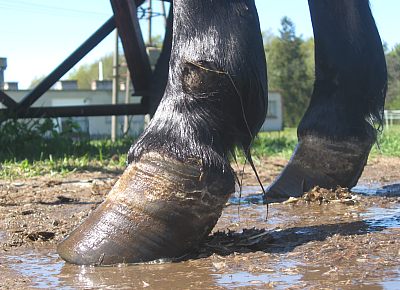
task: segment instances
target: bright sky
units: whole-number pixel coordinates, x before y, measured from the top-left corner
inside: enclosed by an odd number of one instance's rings
[[[5,73],[5,81],[18,81],[20,89],[27,88],[33,78],[48,74],[112,15],[112,11],[108,0],[70,0],[66,1],[42,0],[0,0],[0,57],[8,57],[8,67]],[[270,30],[277,35],[280,25],[280,19],[284,16],[288,16],[295,23],[297,32],[305,37],[312,37],[312,31],[307,2],[306,0],[255,0],[258,8],[262,31]],[[397,29],[400,25],[400,0],[371,0],[371,5],[382,39],[387,43],[389,48],[400,42],[400,34]],[[112,34],[77,65],[91,62],[112,51],[114,34]],[[153,35],[162,34],[163,20],[159,17],[153,25],[155,26]],[[154,1],[153,7],[157,11],[161,11],[160,2]],[[142,20],[142,28],[146,31],[146,21]]]

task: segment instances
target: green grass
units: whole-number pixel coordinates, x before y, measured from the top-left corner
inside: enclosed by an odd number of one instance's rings
[[[26,159],[22,161],[5,161],[0,166],[0,178],[9,178],[13,179],[15,178],[39,176],[48,174],[53,175],[58,174],[65,175],[65,174],[77,171],[96,171],[119,172],[125,167],[125,158],[123,158],[118,161],[112,161],[114,160],[100,162],[99,160],[93,159],[89,159],[86,157],[64,157],[66,158],[51,159],[53,158],[37,161],[30,161]]]
[[[259,133],[255,140],[253,144],[252,151],[252,155],[257,158],[257,157],[272,156],[277,156],[285,158],[289,158],[291,155],[297,143],[297,134],[295,128],[287,128],[283,131],[277,132],[265,132]]]
[[[54,134],[45,138],[43,131],[33,132],[27,131],[17,135],[12,134],[6,139],[4,133],[0,131],[0,145],[2,149],[0,153],[0,178],[15,179],[13,178],[29,177],[47,174],[66,174],[71,172],[88,170],[119,171],[125,167],[128,149],[134,141],[132,138],[123,138],[114,143],[109,140],[90,140],[83,138],[78,139],[70,135]],[[297,143],[296,129],[289,128],[279,132],[260,133],[254,142],[252,153],[255,159],[267,156],[277,156],[289,159]],[[373,147],[371,156],[383,155],[400,157],[400,124],[388,128],[380,135],[378,144]],[[243,155],[239,153],[237,158],[240,163],[244,161]]]
[[[9,178],[28,177],[46,174],[63,174],[74,171],[81,170],[117,170],[123,168],[126,163],[126,154],[131,145],[135,141],[131,138],[123,138],[114,143],[109,140],[90,140],[76,129],[75,125],[72,122],[70,130],[59,134],[51,120],[47,120],[41,122],[29,120],[25,122],[19,122],[11,120],[0,124],[0,178]]]
[[[0,178],[29,177],[47,174],[64,174],[76,171],[92,171],[97,170],[110,171],[121,170],[125,166],[127,153],[134,140],[130,138],[124,138],[113,143],[111,140],[93,140],[79,141],[49,140],[30,144],[26,143],[28,148],[21,147],[22,150],[9,158],[2,158],[0,166]],[[30,145],[38,147],[33,154]],[[28,157],[24,158],[24,151]]]
[[[386,156],[400,157],[400,125],[392,125],[394,126],[390,126],[384,130],[380,136],[379,136],[377,144],[375,144],[371,152],[371,156],[383,155]]]
[[[288,128],[281,132],[260,133],[254,142],[252,152],[255,157],[272,156],[278,156],[286,158],[290,157],[297,143],[296,129],[292,128]],[[371,151],[371,156],[373,157],[381,155],[385,156],[400,157],[400,125],[394,125],[384,129],[384,130],[378,137],[378,142],[373,147]]]

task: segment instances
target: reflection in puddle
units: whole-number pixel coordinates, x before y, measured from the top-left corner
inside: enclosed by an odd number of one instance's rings
[[[263,204],[263,195],[262,195],[260,186],[243,186],[241,192],[235,192],[229,199],[229,204],[233,205],[237,205],[242,204],[240,205],[253,204]]]
[[[374,183],[369,185],[359,184],[351,189],[352,192],[367,195],[377,195],[382,196],[393,197],[400,196],[400,183],[393,184],[387,185],[382,186],[382,185],[378,183]]]
[[[257,275],[246,272],[238,272],[236,273],[228,274],[216,275],[217,279],[217,284],[228,288],[245,287],[250,285],[254,287],[259,286],[274,286],[276,289],[286,289],[288,285],[293,285],[301,279],[301,275],[286,275],[284,279],[281,274],[263,274]],[[281,284],[281,288],[277,285]]]
[[[391,184],[382,186],[382,184],[376,183],[367,184],[359,184],[351,189],[351,191],[358,194],[369,195],[377,195],[382,196],[393,197],[400,196],[400,183]],[[237,205],[256,204],[263,204],[263,197],[260,186],[243,186],[241,192],[237,191],[231,196],[229,200],[229,204],[233,205]]]
[[[385,289],[389,290],[394,289],[399,289],[400,283],[400,268],[398,268],[396,272],[397,275],[395,276],[398,276],[390,279],[386,279],[386,281],[383,281],[381,284],[384,290]]]
[[[271,261],[270,268],[268,270],[261,273],[251,273],[244,271],[239,271],[231,273],[215,274],[217,285],[223,286],[228,289],[240,287],[247,287],[251,285],[251,287],[260,287],[258,288],[272,287],[275,289],[287,289],[287,287],[295,285],[301,282],[302,276],[298,270],[298,262],[288,260],[288,261],[275,263]]]
[[[8,256],[6,257],[9,263],[13,266],[10,267],[15,270],[24,276],[30,278],[33,282],[35,287],[40,288],[58,288],[60,285],[60,278],[56,275],[60,274],[64,262],[57,261],[58,255],[54,253],[51,254],[43,252],[39,253],[32,252],[17,256]],[[71,289],[67,287],[66,289]]]
[[[94,288],[121,289],[144,288],[149,287],[153,289],[204,289],[216,287],[230,288],[243,287],[257,287],[268,285],[279,286],[275,289],[284,289],[288,286],[296,284],[303,276],[290,269],[296,268],[295,262],[275,263],[271,262],[268,274],[247,272],[242,269],[231,273],[228,269],[222,273],[216,273],[214,264],[207,260],[200,260],[177,263],[157,264],[147,264],[113,267],[93,267],[69,265],[59,259],[56,253],[37,252],[22,253],[18,256],[5,256],[7,263],[16,271],[33,282],[32,286],[36,288],[49,289],[72,289],[81,288],[90,289]]]
[[[396,228],[400,228],[400,204],[398,204],[397,207],[389,208],[373,207],[368,209],[367,213],[362,213],[361,216],[365,218],[366,223],[370,224],[373,227]]]

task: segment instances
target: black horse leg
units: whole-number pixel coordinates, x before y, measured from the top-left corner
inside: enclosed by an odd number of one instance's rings
[[[376,140],[377,134],[376,126],[382,126],[382,116],[387,82],[386,65],[381,41],[367,0],[309,0],[309,5],[315,37],[315,82],[310,104],[298,128],[298,144],[288,165],[269,189],[270,196],[277,198],[286,198],[290,196],[301,196],[304,192],[317,185],[328,188],[335,188],[339,186],[351,188],[356,184],[366,163],[371,147]]]
[[[235,145],[241,146],[246,150],[265,119],[267,92],[265,58],[256,8],[253,0],[218,1],[212,0],[173,0],[173,37],[167,85],[163,97],[151,122],[139,139],[131,148],[128,155],[129,165],[104,202],[75,230],[58,247],[59,254],[66,261],[77,264],[112,264],[124,262],[139,262],[163,258],[178,257],[193,249],[211,230],[217,221],[229,196],[234,190],[235,179],[228,157]]]

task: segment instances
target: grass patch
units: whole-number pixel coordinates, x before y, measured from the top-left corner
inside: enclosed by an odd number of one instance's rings
[[[297,143],[297,134],[295,128],[287,128],[283,131],[275,132],[265,132],[259,133],[253,144],[252,153],[254,157],[275,156],[286,158],[290,157]]]
[[[63,175],[74,172],[91,171],[116,172],[120,172],[125,168],[126,160],[125,155],[121,155],[120,159],[114,160],[113,159],[101,161],[94,158],[90,160],[87,156],[81,157],[69,157],[53,159],[51,156],[47,159],[35,161],[37,160],[30,161],[26,159],[22,161],[5,161],[0,166],[0,178],[14,179],[15,178],[39,176],[48,174],[53,175],[59,174]]]
[[[79,135],[79,131],[73,130],[62,133],[58,133],[53,124],[48,121],[28,127],[17,122],[10,122],[0,127],[0,171],[0,177],[9,179],[36,176],[48,174],[65,174],[77,171],[120,171],[125,167],[127,153],[134,140],[130,138],[123,138],[114,143],[109,140],[91,140]],[[280,132],[264,132],[259,134],[255,140],[252,151],[255,160],[267,156],[277,156],[288,159],[291,155],[297,143],[296,129],[288,128]],[[380,155],[400,157],[400,124],[388,128],[380,135],[378,145],[374,146],[371,152],[371,157]],[[242,153],[237,153],[239,163],[245,162]]]
[[[378,142],[374,145],[371,151],[371,155],[374,156],[380,155],[396,157],[400,157],[400,125],[394,125],[386,128],[378,138]]]
[[[295,128],[287,128],[283,131],[279,132],[264,132],[259,134],[253,143],[252,153],[254,157],[277,156],[289,159],[297,143],[297,134]],[[370,156],[375,157],[381,155],[395,157],[400,157],[400,125],[394,125],[386,128],[384,130],[378,137],[378,141],[372,148]]]
[[[38,148],[36,154],[31,154],[32,150],[29,148],[9,158],[3,158],[0,167],[0,178],[29,177],[47,174],[64,174],[76,171],[113,171],[120,170],[125,167],[127,153],[134,140],[130,138],[124,138],[113,143],[111,140],[101,140],[65,141],[64,139],[57,139],[48,140],[44,142],[30,143],[26,143],[26,147],[35,146]],[[27,152],[28,158],[24,158],[23,152]]]
[[[51,120],[47,119],[43,121],[18,121],[10,120],[5,122],[0,125],[0,178],[7,178],[28,177],[47,174],[65,174],[73,171],[94,170],[112,171],[124,168],[126,161],[126,155],[130,147],[134,141],[133,138],[123,138],[114,143],[109,140],[91,140],[79,131],[79,127],[72,123],[70,124],[70,128],[61,133],[59,133],[55,124]]]

